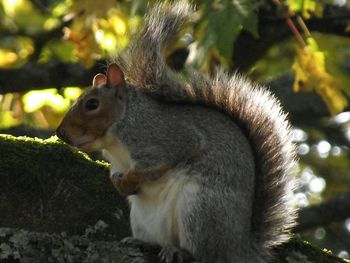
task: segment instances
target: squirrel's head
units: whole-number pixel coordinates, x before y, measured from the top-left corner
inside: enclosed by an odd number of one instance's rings
[[[87,152],[100,149],[104,147],[106,132],[113,122],[118,121],[121,117],[122,112],[125,99],[126,85],[124,78],[124,74],[117,64],[113,63],[108,68],[106,75],[99,73],[94,77],[91,89],[80,96],[76,102],[72,106],[60,124],[56,131],[56,135],[61,139],[67,143],[82,150]]]

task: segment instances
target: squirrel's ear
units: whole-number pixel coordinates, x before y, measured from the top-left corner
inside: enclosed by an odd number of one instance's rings
[[[109,87],[113,87],[125,83],[124,76],[123,72],[122,71],[118,65],[114,63],[113,63],[109,65],[107,72],[107,83]]]
[[[99,73],[94,76],[92,86],[95,87],[100,85],[104,85],[107,84],[107,79],[106,75],[102,74],[103,73]]]

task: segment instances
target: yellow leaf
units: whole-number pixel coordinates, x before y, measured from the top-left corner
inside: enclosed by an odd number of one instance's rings
[[[115,32],[119,35],[123,35],[125,34],[127,29],[126,24],[126,23],[122,17],[115,14],[109,17],[109,23],[112,24],[113,27]]]
[[[297,92],[301,91],[308,92],[315,90],[321,97],[326,104],[330,113],[334,115],[342,111],[347,105],[347,100],[343,95],[339,87],[339,83],[326,71],[325,56],[323,52],[319,51],[316,43],[314,40],[310,40],[308,46],[297,49],[297,56],[292,66],[295,73],[295,78],[293,86],[294,91]]]
[[[26,93],[23,97],[24,108],[27,113],[34,112],[39,110],[45,106],[47,106],[53,108],[55,112],[65,112],[69,107],[69,100],[64,98],[60,95],[58,94],[56,89],[45,89],[47,90],[34,91],[30,91]]]
[[[15,117],[15,113],[12,111],[4,111],[6,112],[2,112],[0,116],[0,128],[3,129],[9,128],[20,124],[21,122],[21,120]]]
[[[16,53],[12,52],[2,49],[0,49],[0,67],[4,67],[8,66],[12,64],[16,61],[18,57]]]
[[[75,47],[73,53],[84,65],[84,66],[88,68],[94,65],[95,60],[100,58],[101,54],[99,46],[97,45],[95,37],[91,28],[82,26],[79,30],[79,25],[77,28],[72,30],[67,28],[65,30],[65,38],[72,42]]]
[[[314,0],[305,0],[301,1],[291,0],[287,0],[286,2],[288,6],[290,15],[295,15],[295,13],[301,13],[302,16],[306,19],[308,19],[312,17],[312,15],[316,15],[317,17],[321,17],[323,13],[323,4],[318,1]]]

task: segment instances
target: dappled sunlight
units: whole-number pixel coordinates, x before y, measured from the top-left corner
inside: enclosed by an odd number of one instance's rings
[[[63,91],[64,97],[70,99],[71,101],[75,101],[82,93],[82,89],[77,87],[66,87],[68,88],[64,88]]]
[[[296,200],[299,207],[305,207],[322,201],[321,193],[325,190],[326,186],[326,182],[323,177],[316,175],[314,171],[309,167],[305,167],[300,173],[298,180],[299,184],[295,193]]]
[[[5,67],[10,65],[14,63],[18,58],[17,54],[13,52],[6,50],[0,49],[0,67]]]
[[[314,193],[320,193],[325,189],[326,185],[326,184],[325,180],[321,177],[314,177],[310,182],[308,186],[310,191]]]
[[[0,108],[1,112],[0,119],[0,128],[3,129],[23,124],[40,128],[55,128],[61,120],[64,114],[69,108],[72,102],[78,98],[83,91],[77,87],[69,87],[63,89],[60,93],[55,89],[50,89],[34,91],[29,91],[22,96],[10,94],[2,95],[0,97]]]
[[[341,250],[337,255],[337,256],[345,259],[349,259],[350,257],[349,258],[349,253],[345,250]]]
[[[120,17],[116,15],[112,15],[109,19],[109,21],[112,25],[116,34],[119,35],[125,35],[127,30],[125,21]]]
[[[338,114],[331,118],[331,121],[337,124],[342,124],[346,123],[350,121],[350,112],[346,111],[347,112],[343,112]]]
[[[295,128],[293,130],[293,137],[295,138],[293,138],[295,142],[303,142],[307,140],[308,138],[307,133],[301,129]]]
[[[24,10],[28,9],[30,8],[28,2],[24,0],[1,0],[2,5],[6,14],[9,16],[14,16],[19,9]]]
[[[321,159],[322,158],[327,158],[329,155],[331,149],[331,145],[327,141],[323,140],[319,142],[318,143],[316,147],[317,152]]]
[[[317,227],[314,233],[314,237],[319,240],[321,240],[325,238],[326,234],[326,230],[322,227],[318,227],[318,229]]]
[[[309,153],[310,149],[309,145],[305,143],[301,143],[303,144],[299,144],[297,147],[297,153],[300,155],[307,155]]]
[[[296,193],[295,196],[296,201],[298,206],[301,208],[309,206],[310,203],[305,193]]]
[[[23,98],[24,108],[26,112],[30,113],[38,110],[44,106],[48,106],[53,108],[56,110],[54,111],[62,112],[67,110],[70,105],[69,100],[62,97],[61,95],[57,94],[57,90],[55,89],[46,89],[48,90],[36,91],[31,91],[24,95]]]

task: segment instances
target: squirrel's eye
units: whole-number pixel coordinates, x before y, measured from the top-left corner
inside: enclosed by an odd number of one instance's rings
[[[91,98],[93,99],[88,99],[90,100],[86,101],[85,108],[87,111],[92,111],[97,109],[99,105],[99,101],[97,99]]]

